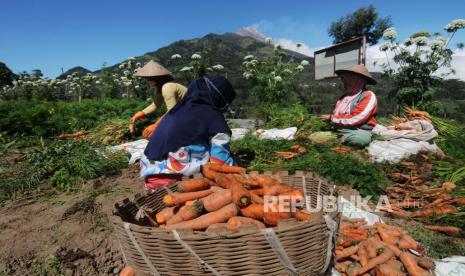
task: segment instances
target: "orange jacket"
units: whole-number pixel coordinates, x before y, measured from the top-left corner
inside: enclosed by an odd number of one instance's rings
[[[333,112],[331,117],[331,121],[335,124],[339,126],[348,127],[348,126],[355,127],[359,127],[365,125],[367,125],[372,128],[372,127],[376,126],[377,100],[375,94],[371,91],[368,90],[361,93],[360,96],[353,100],[351,104],[349,114],[340,115]],[[340,103],[340,100],[339,100],[336,105]]]

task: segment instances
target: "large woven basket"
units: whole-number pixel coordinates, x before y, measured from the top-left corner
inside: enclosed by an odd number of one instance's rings
[[[284,221],[276,227],[260,230],[248,228],[236,233],[210,234],[212,233],[185,231],[169,231],[158,228],[137,225],[134,219],[139,207],[143,206],[158,211],[165,207],[161,198],[168,193],[168,189],[174,190],[174,185],[170,185],[167,189],[159,189],[152,193],[145,196],[136,196],[137,207],[127,199],[120,203],[115,204],[114,215],[112,219],[125,261],[129,265],[136,269],[138,275],[322,275],[326,273],[331,264],[333,248],[340,217],[337,211],[330,213],[322,212],[314,214],[315,218],[308,222],[297,222],[293,220]],[[294,176],[282,171],[278,172],[284,183],[303,190],[305,195],[312,199],[305,206],[315,208],[317,205],[317,196],[322,195],[335,195],[333,188],[328,182],[308,172],[296,172]]]

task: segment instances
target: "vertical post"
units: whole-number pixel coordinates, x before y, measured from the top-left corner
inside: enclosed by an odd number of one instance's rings
[[[361,53],[362,55],[361,64],[365,66],[366,66],[366,37],[365,34],[362,38],[362,53]]]

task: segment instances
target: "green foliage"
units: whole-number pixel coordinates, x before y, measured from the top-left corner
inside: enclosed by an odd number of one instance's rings
[[[68,141],[55,140],[46,145],[41,146],[36,152],[27,155],[23,164],[24,168],[20,176],[20,185],[19,190],[24,191],[35,187],[41,184],[46,183],[61,190],[69,190],[76,189],[76,184],[81,183],[86,180],[95,178],[108,172],[120,169],[127,166],[127,159],[120,153],[112,153],[102,150],[96,151],[95,147],[87,143],[79,143]]]
[[[381,193],[383,188],[388,182],[379,167],[374,164],[362,161],[354,156],[342,155],[329,150],[330,145],[309,147],[307,146],[308,153],[304,155],[291,160],[285,161],[281,159],[276,155],[276,151],[288,151],[290,147],[295,142],[283,140],[274,141],[270,140],[261,140],[248,134],[244,139],[232,142],[232,152],[252,150],[255,156],[254,160],[249,164],[248,168],[252,170],[287,170],[291,171],[300,170],[309,170],[318,174],[339,185],[350,185],[359,190],[361,194],[365,196],[370,195],[375,196]]]
[[[454,239],[443,235],[439,233],[422,229],[419,226],[415,227],[410,227],[407,232],[419,243],[423,246],[428,249],[428,255],[433,258],[440,259],[456,255],[457,256],[462,255],[465,251],[465,247],[461,244],[454,241]]]
[[[3,87],[8,85],[12,85],[13,81],[16,77],[14,73],[2,62],[0,62],[0,91],[2,91]]]
[[[91,100],[83,100],[81,104],[74,102],[47,102],[25,101],[1,101],[0,104],[0,131],[10,135],[17,134],[39,136],[47,137],[64,133],[68,133],[83,129],[87,130],[93,128],[98,124],[104,122],[117,118],[129,119],[135,112],[144,108],[149,102],[137,100],[103,100],[99,101]]]
[[[465,129],[460,125],[455,122],[432,116],[432,122],[435,128],[439,132],[439,137],[435,140],[438,145],[444,152],[448,156],[463,160],[465,160],[465,139],[464,141],[465,133]]]
[[[367,36],[367,42],[372,45],[376,44],[381,37],[384,30],[392,26],[391,19],[388,17],[384,18],[380,18],[376,9],[372,4],[367,7],[362,7],[352,13],[340,18],[332,23],[328,31],[329,35],[334,38],[333,43],[338,43],[362,36]]]

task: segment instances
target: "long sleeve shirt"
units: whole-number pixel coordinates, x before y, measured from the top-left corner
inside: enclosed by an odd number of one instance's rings
[[[155,97],[154,102],[144,109],[142,112],[147,115],[155,112],[162,104],[164,100],[168,111],[170,110],[183,98],[187,91],[186,87],[180,84],[172,82],[170,82],[163,85],[161,91],[157,91]]]
[[[331,121],[335,124],[339,126],[346,127],[359,127],[364,125],[368,125],[372,127],[376,126],[377,100],[375,95],[372,91],[366,90],[368,91],[362,91],[352,96],[346,96],[339,99],[331,117]]]

